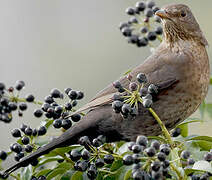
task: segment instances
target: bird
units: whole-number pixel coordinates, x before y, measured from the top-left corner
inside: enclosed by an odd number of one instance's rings
[[[136,81],[136,76],[140,73],[144,73],[148,80],[147,84],[155,84],[159,89],[157,97],[152,106],[154,110],[168,129],[172,129],[177,124],[183,121],[196,111],[206,96],[208,91],[210,75],[210,68],[207,50],[208,43],[196,20],[189,7],[183,4],[170,4],[157,11],[155,14],[161,18],[163,27],[163,40],[153,53],[141,64],[135,67],[130,73],[132,81]],[[111,105],[113,96],[117,91],[111,83],[101,91],[88,103],[81,108],[76,112],[88,111],[81,120],[68,130],[61,135],[22,159],[21,161],[4,171],[3,176],[6,177],[11,173],[21,167],[27,166],[30,161],[50,152],[56,148],[77,144],[79,137],[86,136],[95,137],[101,134],[106,136],[108,142],[113,142],[122,140],[127,141],[135,140],[138,135],[158,135],[162,133],[159,125],[149,111],[141,105],[138,108],[138,115],[132,119],[130,117],[124,118],[121,115],[114,112]],[[126,76],[122,76],[119,80],[123,87],[127,88],[130,82]]]

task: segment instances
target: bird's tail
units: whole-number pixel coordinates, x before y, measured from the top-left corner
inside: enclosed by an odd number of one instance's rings
[[[96,132],[95,122],[97,119],[93,117],[92,113],[88,113],[81,121],[76,124],[75,125],[60,136],[59,137],[54,139],[49,143],[48,144],[41,147],[36,151],[32,153],[24,158],[22,160],[6,170],[1,175],[2,178],[7,178],[11,173],[20,168],[29,165],[29,163],[41,156],[48,153],[54,149],[59,147],[63,147],[71,145],[76,144],[79,138],[79,137],[87,135],[91,137],[95,137],[97,135]]]
[[[28,156],[24,158],[19,162],[14,165],[6,170],[1,176],[4,176],[1,178],[7,178],[9,175],[10,174],[16,170],[22,167],[24,167],[28,165],[30,165],[28,164],[42,155],[46,154],[52,150],[57,146],[57,141],[53,140],[52,142],[40,148],[39,149]]]

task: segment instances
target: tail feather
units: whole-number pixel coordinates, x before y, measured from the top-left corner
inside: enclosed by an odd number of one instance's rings
[[[22,167],[24,167],[28,165],[29,163],[35,159],[36,159],[41,156],[48,153],[49,152],[54,149],[57,144],[57,141],[52,141],[52,142],[40,148],[39,149],[28,156],[24,158],[19,162],[6,170],[3,174],[4,177],[6,178],[10,174],[16,170]]]
[[[90,113],[86,114],[81,121],[76,124],[75,125],[60,136],[59,137],[54,139],[48,144],[41,147],[36,151],[32,153],[24,158],[19,162],[6,170],[3,174],[3,178],[7,178],[9,175],[10,174],[21,167],[25,167],[25,166],[29,165],[29,163],[35,159],[36,159],[41,156],[48,153],[54,149],[59,147],[63,147],[71,145],[76,144],[79,138],[80,137],[86,135],[93,137],[91,136],[96,136],[97,134],[96,135],[97,130],[95,126],[96,125],[95,121],[98,120],[98,116],[95,116],[95,113]]]

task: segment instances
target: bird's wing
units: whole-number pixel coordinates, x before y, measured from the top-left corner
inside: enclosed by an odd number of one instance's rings
[[[141,73],[145,73],[147,77],[148,81],[147,85],[151,84],[151,83],[156,85],[158,86],[160,91],[164,91],[165,90],[174,84],[178,82],[178,76],[177,67],[175,63],[179,60],[176,59],[185,58],[178,55],[176,58],[175,55],[166,55],[166,53],[162,54],[164,53],[158,54],[156,53],[151,56],[142,64],[133,69],[130,73],[132,80],[130,81],[136,81],[136,78],[137,74]],[[104,105],[112,102],[113,95],[118,92],[117,91],[113,86],[111,82],[111,84],[98,93],[92,100],[77,111],[77,113],[80,112],[92,109],[101,105]],[[127,77],[128,76],[124,76],[119,79],[123,87],[128,88],[130,82]]]

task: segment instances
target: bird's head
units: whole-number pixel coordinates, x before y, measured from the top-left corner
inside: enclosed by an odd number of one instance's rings
[[[191,39],[199,42],[204,46],[208,45],[208,43],[203,34],[197,22],[190,9],[187,5],[181,4],[173,4],[164,7],[156,12],[156,15],[159,16],[162,20],[164,31],[165,40],[170,42],[173,43],[181,39],[182,40],[191,40]]]

